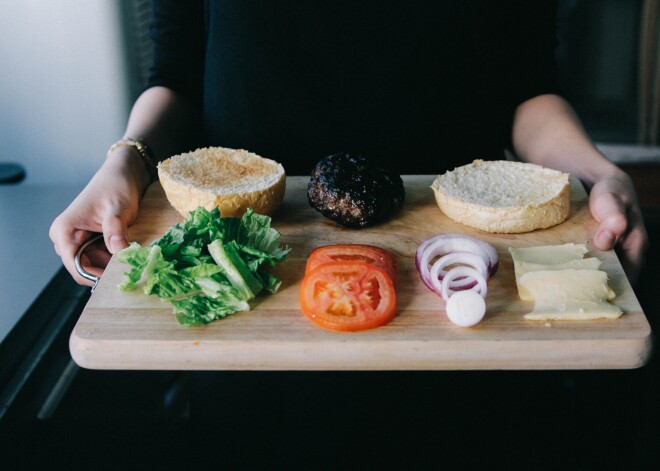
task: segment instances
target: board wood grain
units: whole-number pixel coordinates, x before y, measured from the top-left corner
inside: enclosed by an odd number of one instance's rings
[[[282,233],[282,242],[292,248],[289,259],[274,270],[283,280],[282,288],[276,295],[261,295],[250,305],[253,309],[201,327],[187,327],[177,324],[170,305],[139,291],[124,293],[116,288],[128,267],[112,259],[71,334],[70,349],[74,360],[82,367],[96,369],[215,370],[395,370],[636,368],[648,361],[652,344],[652,333],[647,320],[614,252],[598,252],[591,243],[596,225],[589,212],[586,193],[578,180],[572,180],[570,219],[556,227],[525,234],[490,234],[453,222],[438,209],[430,186],[435,176],[404,176],[406,199],[403,210],[385,224],[365,229],[340,228],[308,206],[306,194],[307,177],[288,177],[284,203],[273,217],[273,226]],[[399,265],[397,286],[398,314],[392,322],[377,329],[353,333],[328,332],[313,325],[299,312],[298,293],[307,256],[314,247],[339,243],[371,243],[393,251]],[[587,243],[591,254],[601,259],[617,297],[614,302],[625,312],[619,320],[537,322],[522,318],[533,306],[518,299],[509,247],[569,243]],[[489,283],[486,318],[473,328],[456,327],[447,320],[442,300],[423,285],[415,269],[414,254],[423,239],[442,232],[463,233],[483,239],[494,245],[500,256],[499,270]],[[169,204],[158,182],[144,196],[136,224],[130,230],[130,239],[146,245],[182,219]]]

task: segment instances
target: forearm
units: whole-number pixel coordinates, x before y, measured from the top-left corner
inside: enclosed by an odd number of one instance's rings
[[[152,87],[143,92],[136,101],[132,109],[124,137],[141,138],[150,146],[155,156],[159,161],[177,153],[188,150],[194,141],[196,126],[196,114],[191,104],[168,88],[162,87]]]
[[[514,150],[520,159],[573,174],[590,187],[596,182],[608,176],[622,173],[620,169],[606,159],[589,138],[572,108],[565,100],[556,95],[544,95],[528,100],[519,106],[515,114],[513,128],[513,140]]]
[[[593,237],[594,246],[600,250],[610,250],[616,245],[620,248],[621,262],[631,281],[635,280],[641,266],[648,239],[633,184],[628,175],[604,157],[592,143],[570,105],[556,95],[543,95],[527,101],[520,105],[515,114],[513,130],[513,142],[515,151],[522,160],[567,172],[579,178],[590,188],[589,207],[598,225]]]
[[[124,138],[142,139],[150,148],[155,159],[159,162],[170,156],[190,149],[194,144],[197,125],[196,113],[192,105],[168,88],[162,87],[152,87],[143,92],[136,101],[131,111]],[[113,149],[104,163],[98,178],[108,173],[123,174],[127,180],[134,182],[140,194],[145,190],[151,182],[151,175],[148,168],[140,158],[135,148],[120,146]]]

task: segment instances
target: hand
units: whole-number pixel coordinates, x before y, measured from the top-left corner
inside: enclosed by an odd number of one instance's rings
[[[77,283],[92,286],[92,282],[81,277],[75,268],[74,261],[75,255],[81,245],[95,233],[103,233],[107,249],[91,246],[81,258],[81,263],[87,271],[100,277],[111,256],[128,245],[128,228],[134,221],[137,216],[139,201],[143,191],[148,186],[149,180],[146,170],[142,161],[131,154],[135,150],[124,147],[118,149],[111,155],[85,188],[66,210],[55,219],[51,226],[49,234],[57,253],[62,259],[63,264]]]
[[[623,268],[631,282],[635,282],[642,267],[644,254],[648,246],[648,237],[632,181],[629,176],[622,171],[617,169],[595,183],[591,189],[589,202],[592,215],[600,223],[594,236],[594,245],[600,250],[617,249]]]

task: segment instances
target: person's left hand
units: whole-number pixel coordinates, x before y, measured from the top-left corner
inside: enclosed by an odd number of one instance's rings
[[[594,235],[594,244],[598,250],[617,249],[624,270],[632,283],[636,281],[643,264],[644,254],[648,246],[648,237],[637,198],[632,181],[626,173],[618,169],[595,183],[590,192],[589,204],[592,215],[600,223]]]

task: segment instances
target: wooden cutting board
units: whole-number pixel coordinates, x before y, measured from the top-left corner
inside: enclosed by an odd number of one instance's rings
[[[386,224],[361,230],[340,228],[308,206],[306,193],[307,177],[288,178],[285,201],[273,219],[273,226],[282,233],[282,242],[292,248],[288,260],[275,269],[284,282],[276,295],[260,295],[252,304],[252,311],[239,313],[206,326],[188,327],[177,324],[170,305],[140,291],[120,292],[116,287],[129,267],[112,259],[71,335],[70,348],[74,360],[82,367],[97,369],[218,370],[411,370],[636,368],[644,364],[650,355],[652,336],[650,326],[614,252],[597,252],[590,243],[597,225],[588,212],[586,192],[577,180],[572,181],[570,219],[553,228],[520,235],[487,234],[451,221],[437,208],[430,185],[435,176],[404,176],[406,199],[403,210]],[[393,321],[381,328],[355,333],[328,332],[313,325],[299,312],[298,293],[307,256],[314,247],[337,243],[373,243],[394,252],[399,266],[397,288],[399,313]],[[618,320],[546,322],[527,321],[523,317],[533,306],[518,299],[509,247],[568,243],[587,243],[592,255],[600,258],[624,315]],[[479,237],[495,246],[500,256],[499,272],[489,282],[486,318],[473,328],[459,328],[447,321],[442,300],[423,285],[415,269],[414,254],[423,239],[442,232],[462,233]],[[130,230],[130,238],[146,245],[182,218],[170,207],[158,182],[144,196],[136,224]]]

